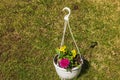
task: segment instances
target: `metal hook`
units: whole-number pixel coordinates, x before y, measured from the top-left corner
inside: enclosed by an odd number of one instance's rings
[[[64,20],[67,21],[69,20],[69,18],[71,11],[69,7],[66,7],[62,9],[64,10],[62,11],[67,10],[69,12],[66,16],[65,14]]]

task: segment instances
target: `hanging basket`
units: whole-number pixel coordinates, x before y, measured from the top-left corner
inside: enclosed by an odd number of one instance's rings
[[[82,67],[83,61],[84,60],[80,59],[81,63],[81,64],[71,69],[73,70],[69,71],[65,70],[67,69],[62,68],[57,65],[57,59],[58,55],[55,55],[54,60],[53,58],[53,63],[55,67],[57,73],[61,79],[61,80],[68,79],[72,79],[78,76],[80,73]]]
[[[70,10],[68,7],[66,7],[62,10],[66,10],[70,13],[64,17],[65,23],[64,29],[63,31],[63,35],[61,43],[61,46],[59,46],[63,48],[58,49],[57,53],[58,52],[57,56],[56,54],[54,58],[53,60],[53,63],[55,67],[57,73],[61,79],[62,80],[68,79],[72,79],[78,76],[79,75],[82,68],[83,63],[83,59],[82,58],[78,47],[74,38],[71,28],[69,24],[69,16],[71,11]],[[77,52],[74,50],[70,51],[66,50],[66,49],[65,45],[64,47],[62,47],[64,44],[64,40],[67,24],[71,35],[76,47],[77,51]],[[72,65],[74,64],[75,66]],[[70,67],[70,71],[69,69]]]

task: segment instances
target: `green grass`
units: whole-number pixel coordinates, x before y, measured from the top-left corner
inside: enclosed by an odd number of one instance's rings
[[[82,54],[88,62],[89,66],[84,69],[81,74],[76,80],[120,80],[120,60],[119,62],[120,56],[120,4],[120,0],[73,0],[75,1],[61,0],[56,1],[54,0],[1,0],[0,3],[0,80],[60,80],[54,68],[52,61],[53,57],[56,53],[55,52],[55,48],[59,47],[62,35],[63,28],[64,22],[63,18],[66,13],[61,10],[66,6],[70,7],[72,11],[70,18],[70,24],[76,40]],[[69,46],[74,48],[73,41],[68,32],[66,35],[65,42]],[[92,42],[96,42],[99,44],[94,48],[89,48]]]

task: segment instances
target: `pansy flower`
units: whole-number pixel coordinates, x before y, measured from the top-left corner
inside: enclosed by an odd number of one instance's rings
[[[59,51],[63,52],[67,52],[65,51],[66,47],[67,46],[64,46],[60,47]]]
[[[73,58],[77,57],[76,56],[76,50],[72,50],[72,52],[71,50]]]

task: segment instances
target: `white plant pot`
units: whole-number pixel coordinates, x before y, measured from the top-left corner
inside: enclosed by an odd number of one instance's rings
[[[80,74],[81,68],[82,68],[83,60],[82,60],[80,65],[78,66],[80,67],[76,67],[71,70],[73,71],[68,71],[65,69],[58,66],[55,62],[55,57],[58,55],[56,55],[53,60],[53,63],[55,67],[57,73],[61,79],[72,79],[76,77]]]

